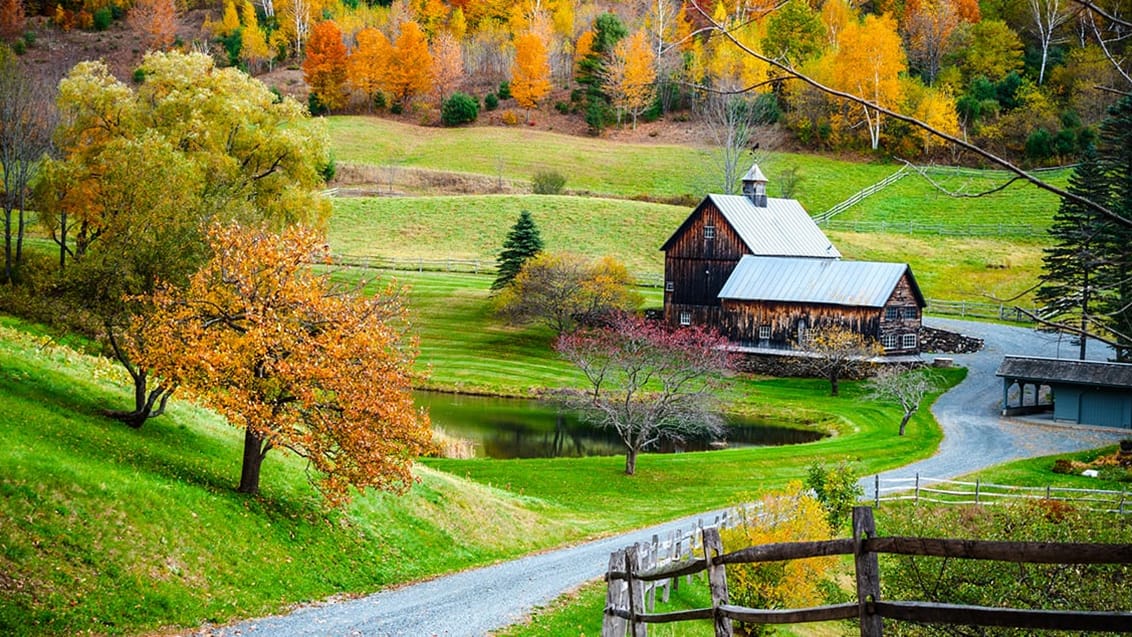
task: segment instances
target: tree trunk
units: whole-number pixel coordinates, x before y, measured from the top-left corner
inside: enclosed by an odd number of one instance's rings
[[[625,472],[628,475],[635,475],[636,462],[637,458],[637,450],[629,446],[626,453]]]
[[[839,374],[836,372],[831,372],[829,375],[829,380],[831,387],[831,396],[839,396]]]
[[[904,437],[907,424],[914,413],[914,411],[909,411],[904,414],[899,427],[899,435]]]
[[[245,440],[240,482],[237,491],[241,493],[252,494],[258,494],[259,490],[260,473],[263,460],[271,446],[249,426],[245,431]]]

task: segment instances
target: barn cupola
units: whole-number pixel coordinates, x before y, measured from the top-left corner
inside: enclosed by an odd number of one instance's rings
[[[755,206],[763,208],[767,207],[767,195],[766,191],[767,179],[756,164],[754,163],[742,179],[742,192],[746,196],[753,202]]]

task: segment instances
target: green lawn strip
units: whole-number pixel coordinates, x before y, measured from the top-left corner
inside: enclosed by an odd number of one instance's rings
[[[1089,463],[1103,457],[1112,456],[1117,450],[1116,445],[1079,452],[1024,459],[987,468],[956,479],[973,482],[977,479],[985,483],[1013,486],[1040,487],[1053,487],[1121,491],[1128,491],[1130,495],[1129,505],[1132,509],[1132,472],[1114,467],[1111,471],[1101,468],[1099,478],[1086,477],[1076,473],[1065,474],[1052,472],[1053,464],[1060,459]]]
[[[960,229],[965,226],[982,226],[981,231],[994,226],[1031,226],[1042,239],[1059,204],[1058,197],[1027,182],[1015,182],[1005,186],[1012,176],[1002,171],[963,171],[954,173],[929,173],[929,179],[913,173],[853,206],[834,218],[840,222],[884,222],[896,226],[914,224]],[[1042,173],[1042,177],[1058,187],[1065,187],[1070,170]],[[970,196],[1004,186],[1003,190],[984,196]],[[950,193],[962,193],[968,196],[954,196]]]
[[[566,188],[619,197],[656,196],[688,196],[697,200],[708,192],[722,192],[721,166],[712,148],[665,144],[634,144],[589,137],[578,137],[520,127],[481,126],[449,129],[421,127],[373,117],[339,116],[328,118],[332,146],[338,160],[376,166],[397,165],[490,176],[528,182],[537,171],[554,170],[567,178]],[[779,196],[777,177],[788,166],[797,166],[801,179],[794,194],[812,213],[821,212],[899,169],[898,165],[855,163],[824,156],[770,152],[760,165],[771,181],[769,195]]]
[[[663,254],[659,248],[690,212],[689,208],[625,200],[539,195],[477,195],[393,198],[371,197],[334,199],[335,213],[331,219],[331,245],[334,253],[398,258],[463,259],[482,260],[485,267],[492,267],[505,237],[522,210],[530,211],[544,241],[546,250],[554,252],[574,252],[593,257],[612,255],[623,261],[631,271],[658,274],[663,272]]]

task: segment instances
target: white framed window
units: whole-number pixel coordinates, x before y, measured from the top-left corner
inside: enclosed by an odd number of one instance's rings
[[[690,325],[692,321],[691,311],[681,311],[679,317],[680,325],[685,326]]]
[[[917,344],[917,335],[914,333],[909,333],[902,335],[902,349],[912,349],[916,348]]]
[[[899,307],[889,306],[885,308],[885,321],[895,321],[900,319],[901,313]]]
[[[666,292],[670,292],[674,291],[674,282],[672,281],[666,281],[665,284],[665,290]]]
[[[704,226],[704,238],[709,240],[715,238],[715,226],[710,224]]]
[[[770,339],[771,335],[771,327],[768,325],[763,325],[758,328],[758,338],[765,341]]]
[[[886,349],[894,349],[897,347],[898,341],[897,335],[893,334],[884,334],[882,337],[882,346]]]
[[[913,306],[909,306],[904,308],[903,313],[903,317],[907,319],[914,319],[918,318],[918,307]]]

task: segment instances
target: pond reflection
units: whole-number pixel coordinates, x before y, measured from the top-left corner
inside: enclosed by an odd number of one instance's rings
[[[623,453],[623,446],[614,432],[595,428],[582,420],[574,413],[562,410],[550,402],[522,399],[473,396],[432,392],[414,392],[417,404],[428,408],[434,428],[451,438],[467,441],[475,457],[489,457],[498,459],[616,455]],[[724,441],[689,440],[678,450],[669,442],[648,451],[672,452],[679,451],[701,451],[715,448],[795,444],[815,441],[825,436],[821,433],[758,420],[729,417]]]

